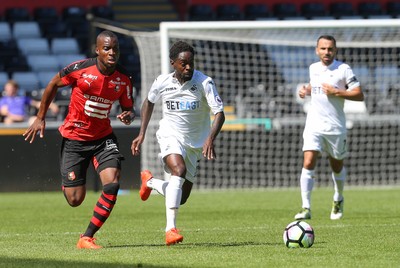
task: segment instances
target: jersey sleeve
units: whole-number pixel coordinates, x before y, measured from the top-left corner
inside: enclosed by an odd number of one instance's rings
[[[224,107],[223,102],[218,93],[214,81],[211,79],[207,80],[206,79],[204,90],[205,88],[205,96],[207,100],[207,102],[213,114],[217,114],[218,112],[222,112]]]
[[[360,86],[360,83],[350,67],[348,66],[347,66],[344,71],[346,82],[346,89],[348,90],[352,90],[352,89]]]
[[[125,86],[125,91],[121,96],[119,99],[119,102],[122,107],[127,108],[133,108],[133,90],[132,81],[130,77],[127,77],[125,83],[124,88]]]
[[[62,69],[59,73],[60,77],[62,81],[65,85],[70,85],[74,83],[80,76],[80,65],[85,61],[77,61],[79,62],[74,62],[68,65]]]
[[[161,75],[154,80],[154,81],[149,91],[147,99],[152,103],[156,103],[160,97],[161,79]]]

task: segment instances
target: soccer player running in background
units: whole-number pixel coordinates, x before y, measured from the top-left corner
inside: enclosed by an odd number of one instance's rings
[[[212,79],[194,68],[194,61],[195,53],[194,48],[185,42],[179,41],[172,45],[169,52],[170,63],[174,69],[172,73],[158,76],[151,87],[146,100],[144,100],[141,111],[141,127],[138,137],[133,140],[131,148],[133,155],[138,155],[140,151],[140,146],[144,141],[147,127],[149,122],[156,102],[161,98],[163,107],[163,117],[160,121],[158,130],[156,134],[161,152],[159,156],[162,160],[165,171],[171,175],[169,181],[160,180],[153,177],[150,171],[146,170],[141,172],[141,181],[140,196],[143,201],[147,200],[153,189],[165,197],[166,215],[166,245],[172,245],[183,241],[183,237],[176,228],[176,220],[179,207],[187,201],[195,181],[198,165],[202,156],[209,160],[216,158],[214,147],[214,141],[220,131],[225,120],[223,109],[223,104]],[[215,116],[212,126],[210,120],[210,110]]]
[[[119,151],[117,139],[113,132],[108,116],[113,103],[118,100],[123,111],[116,117],[126,125],[130,125],[134,118],[132,92],[132,84],[131,77],[125,69],[117,63],[120,55],[118,39],[116,35],[109,31],[103,31],[97,36],[96,45],[96,51],[97,57],[71,63],[54,76],[45,89],[36,119],[24,133],[25,141],[33,142],[37,133],[43,138],[45,127],[45,116],[51,102],[54,98],[59,87],[72,85],[72,91],[68,114],[59,129],[62,136],[60,167],[62,179],[62,190],[69,205],[73,207],[79,206],[84,200],[86,193],[86,178],[88,166],[92,162],[100,178],[103,187],[102,192],[94,208],[94,212],[87,229],[77,242],[77,248],[97,249],[102,247],[95,243],[94,235],[102,226],[109,216],[116,202],[119,186],[121,163],[124,157]]]
[[[303,134],[303,150],[304,154],[303,165],[300,178],[300,183],[302,203],[302,208],[300,212],[295,215],[295,220],[311,218],[311,194],[314,185],[315,171],[314,171],[318,157],[323,150],[327,153],[332,171],[332,177],[334,185],[333,205],[330,217],[333,220],[341,219],[343,215],[343,206],[344,202],[343,193],[346,170],[343,163],[343,159],[347,156],[346,129],[346,120],[344,110],[344,103],[345,99],[355,101],[363,101],[364,97],[360,84],[349,65],[335,59],[337,52],[336,41],[334,37],[327,35],[323,35],[318,38],[315,52],[321,61],[309,65],[310,83],[299,90],[299,95],[302,99],[307,95],[311,95],[311,105],[307,115],[305,127]]]

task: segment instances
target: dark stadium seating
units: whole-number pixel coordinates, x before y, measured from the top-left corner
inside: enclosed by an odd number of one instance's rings
[[[227,21],[234,20],[241,20],[242,18],[242,13],[239,5],[235,4],[221,4],[216,6],[216,16],[217,20],[229,20]]]
[[[90,12],[96,17],[112,20],[114,19],[114,14],[113,9],[109,6],[93,6],[92,8],[91,6]]]
[[[313,17],[322,17],[326,15],[327,15],[326,9],[324,4],[323,3],[311,2],[310,3],[306,3],[302,4],[300,8],[301,10],[301,15],[308,19],[312,18]]]
[[[212,5],[204,4],[194,4],[196,5],[192,5],[189,7],[188,16],[188,20],[191,21],[207,21],[212,20],[215,18],[215,14],[213,8],[210,6]]]
[[[357,10],[359,15],[365,17],[363,18],[368,18],[369,16],[380,15],[384,14],[383,11],[381,4],[378,2],[362,2],[358,4],[358,8]]]
[[[352,16],[356,14],[355,9],[354,11],[353,5],[349,2],[333,2],[335,3],[331,3],[329,9],[329,14],[334,17],[337,18],[339,18],[345,16]]]
[[[288,3],[280,3],[274,4],[273,9],[273,16],[277,17],[279,19],[283,19],[289,17],[295,17],[299,16],[299,13],[298,13],[296,4],[287,2]]]
[[[220,4],[212,4],[212,2],[197,3],[189,6],[187,10],[187,20],[192,21],[229,20],[253,20],[261,18],[294,19],[312,19],[316,18],[323,19],[337,19],[344,18],[349,19],[354,15],[354,19],[363,18],[376,18],[380,15],[383,19],[388,16],[396,17],[400,15],[400,1],[387,1],[383,7],[383,2],[377,1],[346,1],[342,0],[324,3],[325,2],[309,0],[309,2],[299,3],[295,1],[287,1],[270,3],[266,2],[252,3],[246,3],[240,2],[241,6],[236,2]]]
[[[400,1],[388,1],[386,5],[386,13],[391,16],[395,18],[397,18],[400,14]]]
[[[14,55],[10,55],[8,56],[6,61],[5,62],[5,71],[9,73],[10,76],[13,72],[21,72],[30,71],[31,69],[27,62],[27,60],[25,56],[20,54],[16,54]]]
[[[8,23],[13,23],[17,21],[29,21],[31,20],[31,16],[30,12],[27,8],[21,7],[14,7],[12,8],[7,8],[4,13],[4,17],[5,21],[10,22]]]
[[[265,4],[246,4],[244,8],[244,19],[249,20],[254,20],[259,19],[266,18],[271,16],[268,6]]]
[[[45,24],[41,24],[41,27],[43,36],[49,40],[53,39],[54,38],[68,37],[70,32],[66,23],[65,22],[60,20],[53,23]]]
[[[45,24],[54,23],[58,21],[59,20],[59,16],[56,8],[54,7],[36,7],[33,11],[33,19],[40,24]]]

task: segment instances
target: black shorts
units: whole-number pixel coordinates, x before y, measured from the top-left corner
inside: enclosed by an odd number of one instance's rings
[[[86,177],[88,168],[91,160],[97,173],[99,173],[106,168],[111,167],[121,169],[121,162],[124,158],[122,154],[119,151],[117,137],[113,134],[111,134],[99,140],[91,141],[79,141],[63,138],[61,148],[60,167],[62,179],[62,185],[65,187],[73,187],[87,184],[86,183]]]

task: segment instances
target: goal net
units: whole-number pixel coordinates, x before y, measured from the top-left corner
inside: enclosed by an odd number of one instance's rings
[[[316,40],[320,35],[329,34],[336,38],[339,50],[337,58],[349,64],[360,81],[366,96],[365,102],[346,102],[345,109],[348,121],[349,157],[344,161],[348,172],[347,181],[348,185],[399,185],[398,175],[400,170],[399,110],[400,20],[374,20],[294,21],[217,22],[173,22],[161,23],[160,32],[142,34],[132,33],[140,51],[142,81],[140,95],[144,100],[152,83],[157,74],[171,72],[167,51],[172,43],[182,39],[193,45],[196,51],[195,63],[197,68],[213,78],[225,105],[226,123],[216,142],[217,159],[213,161],[201,160],[196,188],[228,188],[287,187],[298,186],[303,159],[302,148],[302,136],[309,100],[298,99],[297,88],[309,81],[308,66],[318,60],[315,52]],[[155,134],[161,114],[161,105],[157,105],[142,150],[141,167],[152,170],[155,176],[163,176],[163,171],[157,155],[159,150]],[[331,185],[331,174],[327,156],[323,153],[316,168],[316,186]]]

